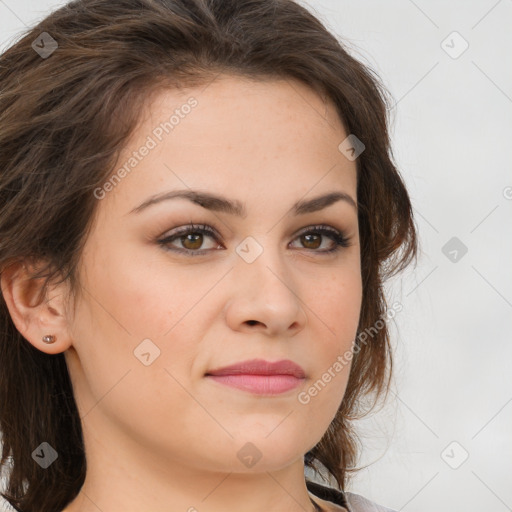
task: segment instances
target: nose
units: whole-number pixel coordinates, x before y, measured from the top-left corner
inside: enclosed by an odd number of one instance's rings
[[[297,279],[278,256],[276,252],[266,248],[257,259],[250,263],[246,262],[243,258],[237,258],[234,269],[230,273],[231,284],[230,295],[226,305],[226,320],[231,329],[238,331],[254,332],[258,331],[269,336],[293,336],[302,330],[307,323],[307,316],[303,308],[304,304],[299,295]]]

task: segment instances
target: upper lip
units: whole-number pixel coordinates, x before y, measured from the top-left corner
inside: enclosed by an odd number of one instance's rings
[[[248,374],[259,375],[291,375],[300,378],[305,378],[305,373],[302,367],[290,360],[281,360],[274,362],[267,361],[262,359],[253,359],[235,363],[231,365],[207,371],[206,375],[212,375],[216,376],[223,375]]]

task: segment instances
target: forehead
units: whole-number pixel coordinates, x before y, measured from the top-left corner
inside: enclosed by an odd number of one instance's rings
[[[121,153],[115,169],[124,169],[123,177],[109,194],[109,203],[115,198],[133,206],[140,197],[177,188],[198,188],[220,191],[231,189],[243,202],[247,196],[266,193],[279,194],[284,198],[289,190],[295,201],[297,194],[305,194],[311,189],[313,196],[336,184],[344,184],[345,188],[355,190],[356,178],[356,165],[341,154],[338,147],[347,135],[334,106],[306,85],[294,80],[257,80],[231,76],[222,76],[202,86],[188,89],[162,89],[153,96],[129,142]]]

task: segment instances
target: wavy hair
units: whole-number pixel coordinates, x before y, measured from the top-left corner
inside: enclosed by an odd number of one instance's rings
[[[346,131],[364,142],[365,150],[357,159],[357,191],[363,295],[358,332],[364,332],[385,316],[387,306],[383,286],[384,280],[406,267],[417,255],[417,241],[410,199],[393,159],[388,128],[389,94],[373,71],[350,55],[346,47],[309,10],[292,0],[72,0],[26,31],[0,57],[0,271],[22,261],[45,262],[32,277],[43,280],[43,290],[54,277],[69,281],[74,295],[80,292],[76,267],[98,203],[93,191],[112,175],[119,154],[135,129],[146,104],[161,89],[203,85],[223,73],[264,80],[277,78],[299,80],[333,102]],[[4,498],[17,510],[24,512],[58,512],[76,497],[85,479],[86,465],[81,423],[63,353],[50,355],[36,349],[16,330],[4,298],[0,295],[0,428],[3,446],[0,464],[7,471]],[[365,397],[376,399],[389,390],[393,358],[386,324],[366,342],[356,338],[350,376],[341,406],[324,436],[305,458],[305,464],[317,471],[320,463],[343,490],[359,459],[359,446],[353,422],[362,414],[361,400]],[[44,471],[30,456],[43,439],[58,451],[59,458]]]

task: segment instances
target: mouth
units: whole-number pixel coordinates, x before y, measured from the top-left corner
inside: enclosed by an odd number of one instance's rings
[[[303,383],[305,379],[305,372],[299,365],[289,360],[284,360],[273,362],[260,359],[255,359],[236,363],[228,366],[208,371],[205,376],[214,381],[223,385],[235,388],[255,394],[264,395],[275,395],[287,392],[297,387]]]

